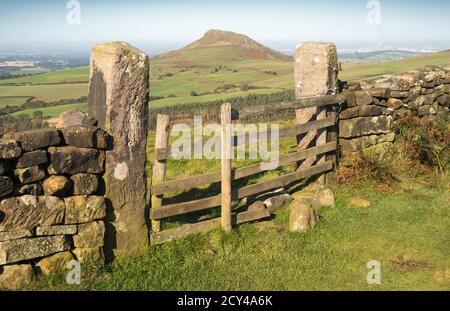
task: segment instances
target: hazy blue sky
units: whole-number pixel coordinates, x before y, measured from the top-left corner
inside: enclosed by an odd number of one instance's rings
[[[450,40],[450,0],[381,0],[381,9],[382,33],[380,26],[367,24],[367,15],[370,11],[366,6],[369,0],[278,0],[274,1],[254,0],[228,0],[224,1],[206,0],[79,0],[81,4],[81,25],[69,25],[66,20],[68,0],[0,0],[0,42],[35,41],[91,41],[126,40],[131,41],[146,40],[190,41],[199,37],[207,30],[213,28],[228,30],[244,33],[260,41],[281,40],[297,41],[310,40],[346,41],[379,41],[381,37],[386,41],[414,41]]]

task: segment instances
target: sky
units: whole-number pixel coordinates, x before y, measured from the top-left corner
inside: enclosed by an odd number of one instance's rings
[[[337,42],[369,42],[376,44],[391,42],[420,42],[443,41],[450,42],[450,1],[446,0],[296,0],[226,0],[220,1],[212,0],[71,0],[0,0],[0,43],[11,42],[100,42],[116,40],[129,41],[164,42],[189,42],[199,38],[209,29],[221,29],[243,33],[260,42],[300,42],[310,40]],[[75,2],[80,3],[79,23],[73,18],[75,10],[66,6]],[[72,22],[68,23],[68,14]]]

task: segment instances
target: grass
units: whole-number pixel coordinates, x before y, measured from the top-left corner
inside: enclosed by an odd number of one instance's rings
[[[15,97],[22,96],[26,96],[35,97],[35,100],[40,100],[48,102],[56,101],[64,99],[73,99],[82,97],[87,95],[88,89],[87,84],[64,84],[60,85],[35,85],[13,86],[0,86],[0,97],[10,96]]]
[[[72,111],[79,111],[86,112],[87,110],[87,104],[85,103],[77,103],[75,104],[60,105],[56,106],[42,108],[28,109],[14,113],[13,115],[16,116],[24,114],[26,114],[31,117],[33,117],[33,113],[36,111],[42,111],[44,117],[53,118],[60,116],[63,112]]]
[[[448,202],[450,198],[448,192],[429,186],[424,180],[403,182],[400,190],[385,196],[361,185],[358,189],[336,188],[337,208],[322,211],[319,227],[308,233],[291,233],[287,230],[289,217],[287,210],[278,212],[274,221],[242,225],[228,235],[218,230],[205,235],[197,235],[162,246],[152,248],[146,253],[136,257],[121,259],[103,268],[84,267],[81,285],[71,286],[66,284],[64,275],[56,275],[50,278],[40,278],[28,289],[37,290],[281,290],[450,290],[450,242],[446,233],[450,231]],[[369,286],[366,281],[368,270],[366,266],[369,260],[378,260],[381,264],[381,285]],[[355,195],[369,199],[372,203],[371,208],[357,209],[348,207],[348,199]]]
[[[30,76],[10,79],[0,80],[0,84],[10,84],[14,83],[21,84],[52,83],[73,82],[79,82],[84,81],[87,83],[89,80],[89,67],[80,67],[77,68],[37,74]]]

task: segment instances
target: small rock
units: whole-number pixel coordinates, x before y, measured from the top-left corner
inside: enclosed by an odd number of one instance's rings
[[[35,275],[34,270],[32,266],[28,264],[24,265],[16,265],[0,267],[0,289],[14,290],[18,290],[24,287],[29,285],[33,280]]]
[[[256,201],[256,202],[252,204],[248,207],[248,211],[254,211],[259,210],[267,208],[266,207],[264,203],[260,201]]]
[[[356,197],[355,198],[351,198],[348,204],[350,206],[348,207],[357,208],[366,208],[371,206],[371,202],[368,200]]]
[[[317,187],[317,192],[316,197],[319,202],[320,206],[325,207],[335,207],[335,197],[333,192],[329,188],[322,186]]]
[[[317,224],[318,219],[315,210],[307,200],[298,200],[300,201],[295,201],[291,207],[290,220],[289,228],[291,232],[302,232],[310,230],[314,228]]]
[[[105,227],[104,222],[94,222],[92,223],[84,224],[78,226],[78,234],[73,237],[74,244],[76,248],[92,248],[101,247],[104,245],[104,241]]]
[[[22,152],[22,150],[18,145],[17,141],[10,139],[0,139],[0,159],[12,159],[16,158],[20,156]]]
[[[27,237],[30,237],[34,234],[30,231],[32,230],[17,230],[19,231],[4,232],[0,232],[0,242],[19,239]]]
[[[99,264],[103,265],[105,263],[105,259],[103,250],[100,246],[96,248],[77,248],[73,250],[73,252],[77,259],[80,263],[88,263]]]
[[[6,176],[0,176],[0,198],[2,198],[12,193],[14,189],[13,183],[11,178]]]
[[[98,190],[99,182],[99,180],[97,175],[87,174],[76,174],[71,177],[73,184],[74,195],[90,195],[94,193]]]
[[[401,108],[403,106],[403,102],[399,99],[393,98],[389,98],[387,102],[387,106],[388,108],[397,109]]]
[[[43,183],[43,187],[45,195],[50,196],[55,196],[62,197],[66,196],[69,192],[71,187],[71,183],[69,179],[64,176],[59,176],[53,175],[46,179]]]
[[[32,166],[34,167],[30,167],[21,169],[16,169],[15,172],[16,177],[19,179],[22,184],[29,184],[34,183],[41,180],[45,178],[46,174],[45,171],[44,171],[37,166]]]
[[[264,204],[270,212],[271,213],[273,213],[279,209],[286,205],[292,201],[292,197],[288,194],[281,194],[283,195],[276,196],[268,199],[263,202]]]
[[[34,150],[36,151],[27,152],[22,155],[18,160],[16,167],[19,168],[25,168],[33,166],[35,166],[47,163],[48,159],[47,151],[43,150]]]
[[[71,252],[67,251],[67,252],[58,253],[49,257],[43,259],[39,261],[36,265],[36,267],[43,275],[48,276],[52,274],[52,273],[65,271],[67,269],[66,265],[72,260],[74,259],[74,258]]]

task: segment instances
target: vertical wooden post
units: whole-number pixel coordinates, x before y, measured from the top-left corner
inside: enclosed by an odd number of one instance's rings
[[[326,128],[322,129],[318,129],[317,134],[316,146],[318,147],[327,143],[327,134],[328,132]],[[327,118],[327,107],[321,107],[323,108],[318,108],[317,120],[322,120]],[[316,164],[320,164],[326,161],[327,158],[326,155],[318,155]],[[325,178],[326,180],[325,173],[318,178],[318,182],[323,185],[325,184]]]
[[[327,138],[327,142],[333,142],[338,140],[338,127],[337,112],[333,111],[331,107],[327,113],[327,117],[329,118],[333,118],[337,121],[336,122],[334,126],[328,129]],[[327,173],[325,178],[325,182],[328,186],[333,184],[335,179],[335,172],[337,165],[337,154],[338,150],[332,152],[327,155],[327,161],[330,161],[334,163],[334,168],[332,172]]]
[[[231,217],[231,206],[232,202],[231,195],[231,104],[228,103],[221,106],[221,219],[222,227],[225,232],[229,232],[232,230]]]
[[[153,163],[152,172],[152,185],[156,185],[164,182],[166,174],[166,160],[158,161],[158,150],[168,148],[169,132],[169,115],[158,115],[157,118],[156,132],[155,145],[155,158]],[[162,206],[163,195],[151,195],[151,208],[157,208]],[[153,232],[157,232],[161,231],[161,222],[158,220],[152,220],[151,224]]]

